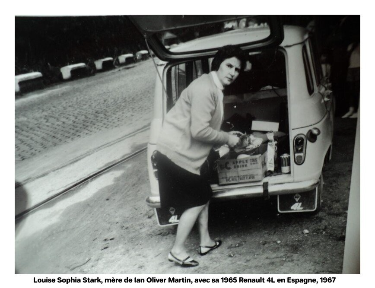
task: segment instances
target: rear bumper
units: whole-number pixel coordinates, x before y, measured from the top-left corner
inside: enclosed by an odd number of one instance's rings
[[[213,200],[217,200],[219,201],[236,199],[251,198],[262,197],[267,196],[274,196],[288,194],[301,193],[309,191],[316,188],[319,183],[319,179],[316,179],[299,182],[285,183],[281,183],[273,184],[269,183],[266,192],[264,186],[259,185],[250,187],[245,184],[242,184],[227,186],[212,185],[213,193]],[[153,208],[160,208],[160,196],[151,196],[146,199],[147,205]]]

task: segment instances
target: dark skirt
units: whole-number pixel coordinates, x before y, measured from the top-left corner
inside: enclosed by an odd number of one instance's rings
[[[170,207],[179,208],[179,210],[185,210],[193,207],[205,205],[209,201],[212,196],[212,190],[207,178],[190,172],[177,165],[164,155],[159,152],[157,158],[158,178],[160,195],[161,205],[162,208],[168,208]]]

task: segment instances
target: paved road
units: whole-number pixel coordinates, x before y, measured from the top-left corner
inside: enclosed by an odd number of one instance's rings
[[[96,134],[100,137],[102,131],[119,127],[127,127],[140,128],[150,122],[152,116],[153,98],[155,79],[155,70],[151,59],[126,68],[117,68],[110,71],[99,73],[92,77],[67,82],[25,95],[21,98],[16,100],[15,107],[15,156],[16,162],[26,160],[59,146]]]

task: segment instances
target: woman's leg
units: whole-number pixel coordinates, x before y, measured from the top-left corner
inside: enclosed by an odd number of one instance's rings
[[[198,217],[198,222],[200,238],[200,246],[206,246],[211,247],[211,246],[215,245],[215,241],[211,239],[210,235],[209,234],[208,227],[209,201],[204,207]],[[201,248],[202,252],[206,252],[210,248]]]
[[[185,242],[193,227],[196,221],[202,210],[207,205],[202,205],[185,210],[181,216],[178,226],[177,231],[175,242],[171,250],[171,251],[176,258],[183,259],[190,255],[188,255],[185,248]]]

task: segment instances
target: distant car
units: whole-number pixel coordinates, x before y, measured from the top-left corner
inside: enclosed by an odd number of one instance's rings
[[[96,71],[103,71],[108,70],[114,68],[114,59],[111,57],[105,57],[107,58],[99,59],[95,61],[94,62],[96,69]]]
[[[125,65],[131,64],[135,62],[135,58],[133,54],[129,53],[130,54],[123,54],[117,57],[115,61],[115,65],[120,65],[118,66]]]
[[[43,76],[41,72],[32,72],[28,73],[22,74],[15,76],[15,92],[16,94],[20,94],[26,92],[31,92],[29,91],[40,89],[44,87],[43,78]]]
[[[63,81],[64,80],[68,80],[73,78],[77,78],[85,76],[89,75],[88,74],[88,66],[84,63],[75,63],[77,64],[73,64],[62,67],[60,69]]]
[[[136,57],[137,61],[147,60],[150,56],[149,52],[146,50],[140,50],[142,51],[138,51],[136,54]]]
[[[276,197],[279,213],[306,212],[314,212],[320,210],[323,188],[322,166],[331,159],[332,147],[334,111],[334,99],[331,91],[327,89],[327,80],[323,77],[315,45],[314,37],[301,27],[283,25],[277,16],[264,16],[255,23],[261,23],[254,28],[245,24],[254,22],[250,16],[244,21],[244,16],[189,16],[135,16],[130,19],[147,38],[152,49],[161,62],[157,64],[158,73],[154,98],[154,114],[152,122],[147,156],[151,193],[146,202],[151,207],[156,208],[156,214],[160,225],[170,225],[178,223],[179,213],[172,209],[161,209],[157,173],[156,142],[166,114],[173,106],[182,92],[193,80],[210,71],[211,61],[218,48],[229,44],[236,45],[247,51],[251,67],[241,74],[234,84],[230,86],[224,98],[224,121],[222,129],[241,131],[266,140],[267,133],[271,131],[278,142],[275,161],[275,170],[271,173],[266,172],[261,181],[231,182],[234,178],[227,177],[227,182],[223,184],[218,179],[218,170],[214,171],[211,181],[213,192],[213,201],[256,197],[261,198]],[[174,48],[168,49],[162,45],[160,34],[172,28],[174,35],[189,38],[188,32],[193,26],[199,32]],[[224,23],[241,20],[241,27],[224,33]]]

